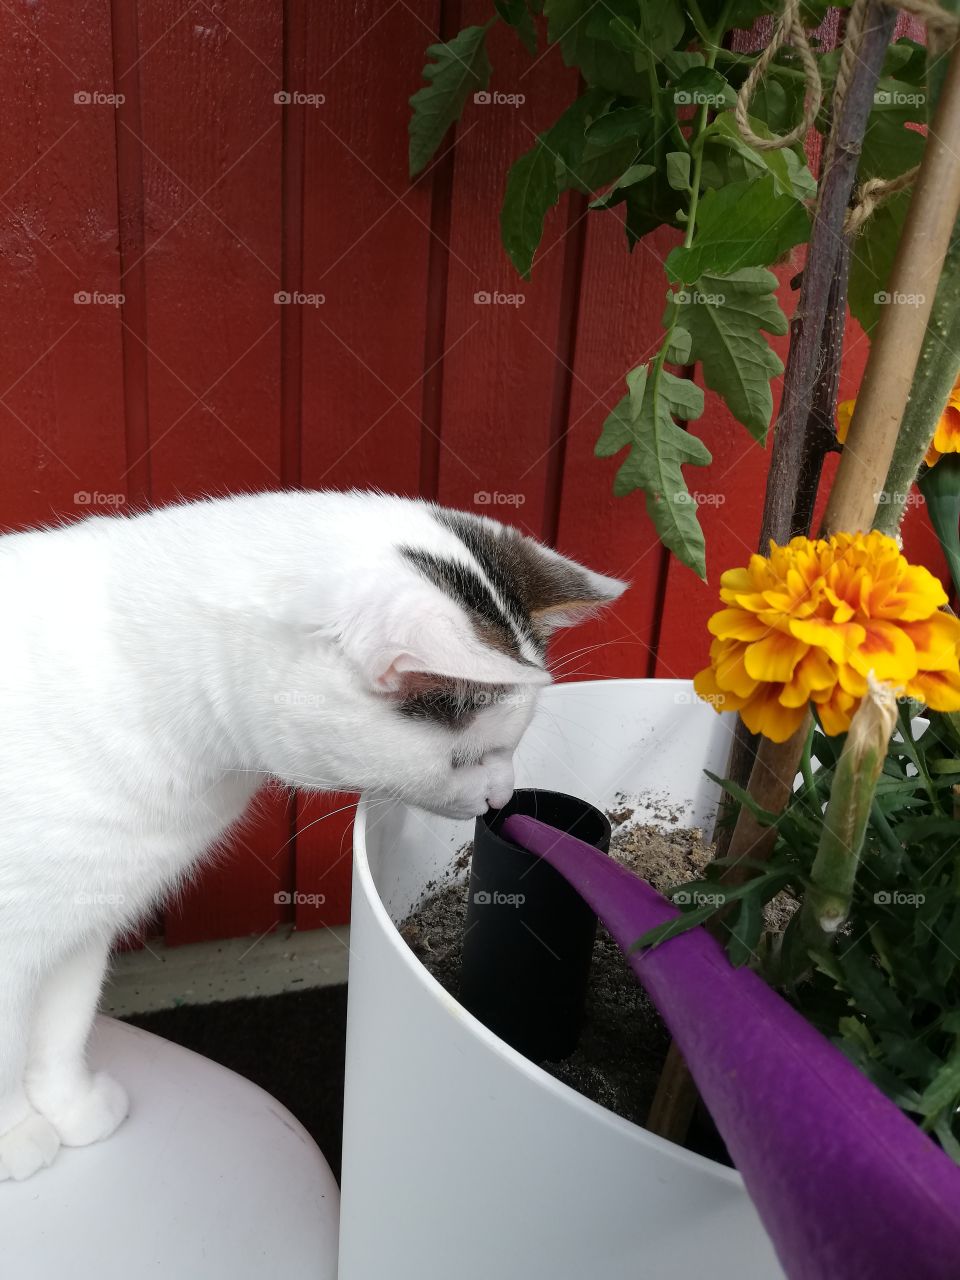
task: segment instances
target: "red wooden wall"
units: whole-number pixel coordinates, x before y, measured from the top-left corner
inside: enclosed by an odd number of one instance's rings
[[[703,663],[718,571],[754,549],[766,457],[713,396],[697,429],[714,453],[714,465],[692,481],[715,504],[704,506],[710,586],[664,555],[638,497],[614,501],[609,488],[616,463],[591,456],[601,422],[622,394],[624,373],[648,355],[658,337],[669,234],[655,234],[628,258],[618,217],[571,199],[553,213],[531,282],[518,282],[499,245],[497,212],[507,166],[573,95],[577,82],[554,50],[532,62],[503,27],[492,34],[493,88],[525,97],[521,107],[469,104],[456,137],[414,185],[406,174],[407,99],[419,85],[426,44],[490,13],[487,1],[390,0],[78,0],[70,6],[11,0],[0,9],[0,116],[5,124],[0,166],[0,528],[12,530],[105,505],[282,486],[375,486],[495,514],[634,585],[613,617],[570,638],[571,674],[689,676]],[[224,856],[164,918],[170,942],[342,922],[348,913],[350,798],[290,799],[271,794]],[[868,346],[855,330],[848,342],[844,393],[856,388]],[[933,538],[915,514],[908,531],[913,553],[937,564]],[[522,306],[479,305],[475,293],[523,293]],[[311,303],[280,305],[281,292],[314,296]],[[279,93],[312,95],[311,103],[284,105]]]

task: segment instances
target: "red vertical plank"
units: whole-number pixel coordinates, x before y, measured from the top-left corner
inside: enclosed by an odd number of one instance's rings
[[[152,497],[159,502],[202,494],[277,487],[281,478],[280,315],[273,297],[280,287],[280,256],[282,107],[273,101],[281,86],[282,13],[279,0],[223,8],[175,0],[139,5],[134,58],[119,71],[118,83],[139,101],[139,117],[120,122],[131,145],[140,147],[144,206],[142,260],[125,264],[128,274],[142,271],[145,295],[142,342],[145,347]],[[263,932],[290,916],[289,906],[276,898],[291,887],[292,857],[287,799],[268,796],[238,834],[229,853],[205,868],[194,886],[166,915],[166,937],[171,942]]]
[[[425,402],[436,389],[424,379],[440,365],[442,352],[428,357],[427,315],[445,271],[446,240],[432,234],[431,174],[411,186],[407,176],[407,100],[419,85],[425,47],[436,39],[439,12],[434,0],[383,7],[366,0],[358,4],[337,0],[320,13],[310,7],[301,92],[323,97],[319,105],[297,108],[305,113],[303,293],[323,296],[323,302],[303,308],[302,482],[309,487],[374,487],[415,495],[419,490]],[[298,928],[338,923],[348,918],[352,809],[348,796],[299,798],[296,879]]]
[[[632,585],[615,607],[599,620],[560,637],[556,645],[557,668],[562,677],[639,676],[650,674],[651,653],[655,638],[664,554],[640,493],[617,499],[612,494],[613,477],[622,459],[598,460],[592,452],[606,416],[626,392],[626,372],[653,356],[659,343],[666,286],[662,262],[677,237],[665,229],[645,238],[629,256],[621,218],[609,211],[591,211],[587,216],[587,241],[575,352],[566,457],[559,508],[558,548],[598,570],[625,578]]]
[[[487,39],[493,69],[490,102],[467,101],[456,146],[450,234],[438,496],[444,504],[492,516],[539,537],[543,529],[551,449],[556,435],[553,408],[570,377],[558,354],[558,340],[576,314],[576,295],[564,297],[565,266],[577,264],[583,229],[570,226],[567,206],[548,217],[544,238],[529,281],[519,277],[501,245],[498,204],[510,165],[533,145],[537,134],[550,126],[577,94],[577,73],[564,68],[557,48],[534,61],[510,28],[498,23]],[[479,0],[466,5],[462,25],[485,22],[489,7]]]
[[[0,529],[7,530],[125,502],[124,455],[120,286],[114,236],[117,213],[113,106],[98,97],[112,93],[110,12],[103,0],[86,0],[69,8],[18,3],[7,6],[0,57],[0,108],[5,126],[0,166],[0,228],[5,266],[0,278]]]

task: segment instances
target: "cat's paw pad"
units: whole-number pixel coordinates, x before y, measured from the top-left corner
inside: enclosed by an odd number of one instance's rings
[[[55,1129],[46,1118],[33,1112],[0,1137],[0,1181],[11,1179],[17,1181],[22,1180],[51,1164],[60,1146],[60,1139]]]
[[[54,1108],[45,1107],[44,1111],[60,1136],[63,1145],[73,1147],[84,1146],[108,1138],[128,1114],[129,1106],[128,1096],[123,1087],[106,1073],[98,1073],[91,1077],[86,1088]]]

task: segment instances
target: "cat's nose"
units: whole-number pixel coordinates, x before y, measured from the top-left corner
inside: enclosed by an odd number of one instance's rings
[[[491,808],[498,809],[504,806],[512,797],[515,785],[512,755],[507,752],[496,751],[487,755],[483,761],[488,771],[487,798]]]

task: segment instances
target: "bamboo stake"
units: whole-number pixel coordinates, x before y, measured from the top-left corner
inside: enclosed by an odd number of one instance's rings
[[[953,148],[960,133],[960,45],[955,45],[934,116],[887,289],[893,301],[885,307],[874,333],[871,348],[842,457],[824,515],[824,533],[866,531],[872,526],[893,454],[924,339],[936,289],[960,206],[960,153]],[[896,298],[916,297],[917,305],[896,302]],[[926,292],[916,292],[921,283]]]

